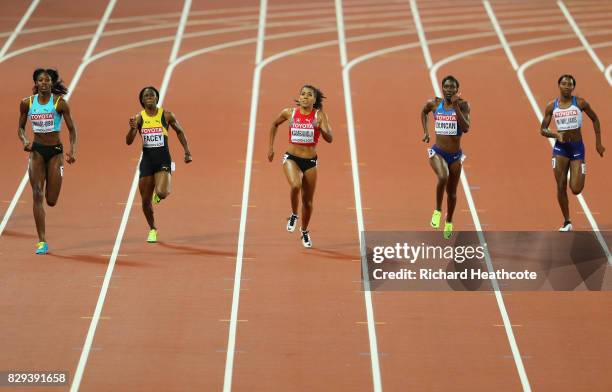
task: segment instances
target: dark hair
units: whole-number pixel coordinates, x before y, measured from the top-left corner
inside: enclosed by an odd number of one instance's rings
[[[560,85],[561,81],[565,78],[566,78],[570,79],[573,83],[574,87],[576,87],[576,81],[574,77],[570,74],[563,74],[565,75],[561,75],[558,80],[558,85]]]
[[[304,88],[308,88],[314,91],[315,97],[315,103],[314,103],[312,108],[322,110],[323,106],[322,102],[326,97],[321,90],[311,85],[306,84],[308,85],[303,85],[300,89],[300,93]],[[299,101],[295,100],[296,104],[299,105]]]
[[[59,78],[59,74],[57,70],[51,68],[47,69],[39,68],[34,71],[33,76],[34,85],[32,90],[34,95],[38,93],[38,88],[36,84],[38,78],[41,74],[45,73],[51,78],[52,84],[51,92],[55,94],[64,95],[68,93],[68,89],[64,86],[63,81]]]
[[[147,86],[142,89],[139,94],[139,101],[141,105],[143,108],[145,107],[143,99],[143,96],[146,90],[149,89],[153,90],[155,93],[157,98],[157,102],[159,102],[160,93],[159,92],[154,86]]]
[[[446,75],[442,80],[442,81],[441,85],[443,86],[446,81],[449,80],[454,81],[458,89],[460,85],[458,80],[453,76],[451,75]]]

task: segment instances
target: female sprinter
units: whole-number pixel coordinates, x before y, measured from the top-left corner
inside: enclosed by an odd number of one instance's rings
[[[155,87],[149,86],[142,89],[139,94],[139,100],[143,109],[139,114],[129,120],[130,128],[126,136],[126,144],[131,145],[138,131],[141,135],[143,144],[142,158],[140,164],[139,189],[142,200],[142,208],[150,229],[147,240],[150,244],[157,242],[157,229],[155,225],[152,203],[158,203],[169,195],[171,190],[171,175],[173,163],[170,154],[168,144],[168,127],[171,126],[176,132],[179,140],[184,150],[184,162],[189,164],[192,160],[184,131],[173,113],[157,106],[159,98],[159,92]]]
[[[43,203],[45,198],[48,206],[52,207],[56,205],[61,189],[63,174],[63,146],[59,135],[62,116],[69,131],[71,149],[66,155],[66,160],[70,165],[76,161],[77,130],[70,115],[70,109],[63,96],[68,92],[56,69],[36,69],[33,74],[33,95],[22,100],[20,104],[20,113],[18,135],[22,142],[25,150],[30,153],[29,164],[29,176],[33,194],[33,212],[39,240],[36,246],[35,254],[47,254],[49,249],[46,239],[45,226],[45,214]],[[33,144],[27,139],[25,128],[28,118],[31,122],[34,135]]]
[[[438,178],[436,190],[436,206],[431,219],[431,226],[437,230],[440,225],[442,203],[445,189],[447,194],[447,212],[443,235],[446,240],[452,236],[453,226],[452,221],[457,199],[456,193],[461,173],[464,156],[460,147],[461,135],[469,131],[470,123],[470,108],[468,102],[460,98],[458,93],[459,83],[455,77],[448,75],[442,81],[442,87],[444,98],[435,98],[427,102],[423,109],[421,114],[424,136],[422,140],[427,143],[430,139],[428,128],[428,114],[433,111],[433,115],[435,122],[434,127],[436,135],[435,143],[428,151],[430,164]]]
[[[285,108],[274,121],[270,129],[268,160],[272,162],[274,155],[273,145],[278,126],[288,120],[289,124],[289,145],[283,159],[283,169],[290,186],[290,196],[292,213],[288,219],[287,228],[288,232],[294,232],[298,219],[299,196],[301,191],[302,205],[301,239],[304,247],[311,248],[312,244],[308,227],[313,208],[313,199],[317,177],[317,156],[316,147],[320,134],[330,144],[333,139],[332,130],[327,116],[322,109],[322,102],[325,97],[321,91],[312,85],[306,85],[301,88],[299,97],[294,108]]]
[[[596,150],[602,158],[605,150],[601,142],[600,123],[596,114],[585,99],[571,95],[577,83],[574,77],[566,74],[557,79],[560,92],[560,97],[548,103],[541,125],[540,132],[543,136],[556,139],[552,154],[552,164],[557,186],[557,198],[565,221],[558,231],[572,231],[572,226],[570,218],[567,191],[567,176],[570,171],[570,188],[575,195],[580,194],[584,188],[586,168],[585,159],[585,150],[581,135],[582,117],[582,112],[586,113],[593,123],[596,140]],[[548,127],[553,117],[556,122],[557,133],[551,132]]]

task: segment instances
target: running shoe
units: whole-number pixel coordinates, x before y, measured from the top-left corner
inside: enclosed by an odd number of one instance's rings
[[[453,224],[450,222],[445,222],[443,236],[446,239],[450,239],[452,235],[453,231]]]
[[[441,215],[441,211],[437,210],[434,210],[431,220],[431,227],[435,229],[438,229],[440,226]]]
[[[158,204],[160,203],[162,199],[155,193],[153,193],[153,195],[152,200],[153,204]]]
[[[288,220],[287,225],[287,231],[290,232],[294,232],[298,218],[298,215],[292,213],[290,217],[286,220]]]
[[[561,227],[559,229],[560,232],[568,232],[573,230],[573,227],[571,221],[565,221]]]
[[[150,230],[148,235],[147,242],[152,243],[156,243],[157,241],[157,230],[155,229],[151,229],[153,230]]]
[[[307,248],[311,248],[312,246],[312,244],[310,236],[309,231],[305,231],[301,229],[300,228],[301,234],[301,238],[303,246]]]
[[[48,244],[45,242],[38,242],[36,246],[36,249],[35,253],[38,254],[47,254],[48,252]]]

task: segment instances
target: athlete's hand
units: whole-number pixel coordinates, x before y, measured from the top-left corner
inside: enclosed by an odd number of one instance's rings
[[[268,156],[268,161],[271,162],[272,162],[274,157],[274,153],[273,149],[271,149],[268,151],[267,158]]]
[[[450,102],[451,100],[451,104],[459,103],[462,99],[461,100],[460,93],[459,93],[452,95]]]
[[[429,143],[430,138],[428,133],[425,133],[423,138],[422,141],[426,143]]]
[[[138,127],[138,126],[137,122],[136,117],[131,117],[129,121],[130,129],[137,129]]]
[[[559,141],[561,143],[565,142],[564,141],[564,137],[563,133],[557,133],[555,136],[557,141]]]
[[[192,162],[192,157],[190,153],[188,152],[186,152],[184,158],[185,163],[187,163],[187,164],[191,162]]]
[[[605,147],[600,143],[597,143],[596,145],[596,149],[600,156],[603,157],[605,151]]]
[[[71,152],[65,154],[66,156],[66,162],[70,164],[72,164],[76,162],[75,154],[73,151],[69,151]]]
[[[30,142],[27,139],[23,141],[24,149],[24,151],[29,152],[33,151],[32,150],[32,146]]]

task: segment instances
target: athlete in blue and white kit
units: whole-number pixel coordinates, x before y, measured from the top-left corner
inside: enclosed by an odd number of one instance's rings
[[[470,123],[470,108],[468,102],[458,96],[459,82],[455,77],[448,75],[442,81],[442,87],[444,98],[437,97],[428,101],[424,107],[421,114],[424,136],[422,140],[427,143],[430,141],[428,126],[428,114],[432,111],[435,120],[434,127],[436,135],[435,143],[428,151],[430,164],[437,176],[436,197],[436,206],[431,219],[431,226],[437,230],[440,225],[442,203],[445,189],[447,194],[447,212],[443,235],[447,240],[452,236],[453,228],[452,219],[456,204],[456,193],[461,173],[464,156],[460,146],[461,135],[469,131]]]
[[[63,173],[63,148],[59,134],[62,116],[66,123],[70,136],[70,150],[66,155],[66,160],[70,165],[76,161],[77,130],[72,120],[68,103],[62,98],[68,91],[60,79],[57,71],[53,69],[36,69],[33,74],[34,85],[33,90],[34,95],[23,99],[20,104],[20,113],[18,135],[22,142],[25,150],[30,153],[29,166],[29,177],[33,192],[33,210],[39,241],[36,246],[36,254],[45,254],[49,251],[45,236],[45,215],[43,202],[46,198],[47,205],[51,207],[56,205],[61,189]],[[34,137],[33,144],[29,141],[26,135],[25,127],[28,119],[31,121]]]
[[[567,182],[568,172],[570,172],[570,188],[575,195],[580,194],[584,187],[586,170],[585,157],[585,149],[582,139],[581,131],[582,123],[582,112],[586,113],[592,121],[596,138],[596,150],[602,158],[605,150],[601,142],[600,123],[596,114],[585,99],[571,95],[576,85],[575,77],[567,74],[562,76],[557,80],[560,91],[560,97],[548,103],[541,125],[540,132],[543,136],[556,139],[552,154],[552,163],[557,186],[557,198],[564,218],[564,222],[559,231],[572,231],[572,226],[570,218],[567,191]],[[547,128],[554,117],[557,133],[552,132]]]

